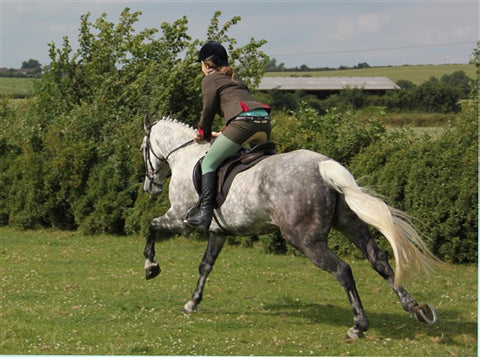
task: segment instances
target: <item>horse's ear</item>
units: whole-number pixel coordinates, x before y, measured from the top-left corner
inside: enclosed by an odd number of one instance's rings
[[[145,132],[149,132],[151,125],[151,117],[150,113],[147,112],[145,115],[144,120],[144,126]]]

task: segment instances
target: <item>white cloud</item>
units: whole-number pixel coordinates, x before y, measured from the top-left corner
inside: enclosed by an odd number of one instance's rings
[[[372,34],[381,32],[388,23],[390,18],[389,14],[379,13],[363,13],[356,15],[340,16],[337,21],[335,27],[335,31],[331,33],[331,39],[338,41],[348,41],[367,34]]]
[[[358,30],[362,33],[372,33],[382,31],[385,25],[388,24],[390,17],[389,15],[381,13],[371,13],[369,14],[359,14],[357,21],[357,26]]]

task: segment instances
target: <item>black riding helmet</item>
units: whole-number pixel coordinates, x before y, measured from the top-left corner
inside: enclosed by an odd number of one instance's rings
[[[217,67],[228,66],[228,57],[227,52],[223,46],[219,43],[214,41],[209,41],[204,44],[200,50],[197,62],[201,62],[207,59],[214,63]]]

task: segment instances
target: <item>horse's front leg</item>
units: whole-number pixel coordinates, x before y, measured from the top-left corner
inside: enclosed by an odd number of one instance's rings
[[[159,231],[160,225],[160,218],[156,218],[151,221],[149,228],[149,233],[147,237],[146,245],[144,249],[143,253],[146,259],[144,267],[146,275],[147,280],[154,278],[159,275],[161,271],[159,263],[154,260],[155,254],[155,242]]]
[[[184,309],[184,313],[191,313],[195,312],[199,303],[201,302],[206,281],[208,276],[212,270],[216,260],[218,256],[224,245],[226,238],[225,236],[210,232],[207,248],[205,252],[202,260],[199,266],[199,276],[196,287],[192,295],[190,300],[185,304]]]

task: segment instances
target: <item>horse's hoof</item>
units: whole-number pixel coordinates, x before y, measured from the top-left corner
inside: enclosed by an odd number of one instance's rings
[[[417,320],[421,322],[424,322],[431,325],[436,324],[438,320],[437,315],[435,310],[431,305],[427,304],[422,304],[424,305],[419,305],[414,308],[414,315]]]
[[[193,301],[189,300],[184,306],[183,312],[186,314],[188,314],[195,313],[197,310],[197,304]]]
[[[160,266],[159,264],[154,264],[145,269],[146,276],[146,280],[149,280],[154,278],[159,275],[161,271]]]
[[[353,327],[349,329],[347,333],[347,338],[353,341],[357,340],[364,337],[364,332],[355,327]]]

